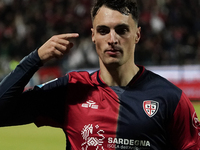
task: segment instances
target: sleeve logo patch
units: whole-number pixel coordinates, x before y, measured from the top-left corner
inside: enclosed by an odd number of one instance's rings
[[[145,101],[143,103],[143,108],[145,112],[149,117],[153,117],[157,112],[159,108],[159,103],[155,101],[149,100]]]
[[[194,112],[192,119],[193,126],[197,129],[200,129],[200,123],[197,116],[196,112]]]
[[[40,88],[41,88],[46,85],[55,81],[59,79],[57,78],[54,79],[40,85],[36,85]]]

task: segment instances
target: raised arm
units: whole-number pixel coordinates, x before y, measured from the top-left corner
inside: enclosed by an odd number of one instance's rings
[[[43,63],[47,62],[48,61],[53,58],[62,58],[64,54],[65,54],[73,47],[73,43],[71,41],[72,38],[77,38],[79,35],[76,33],[72,33],[70,34],[66,34],[56,35],[52,37],[38,49],[38,54]]]
[[[25,57],[15,69],[14,71],[13,71],[1,81],[0,86],[0,126],[4,126],[22,124],[29,123],[32,119],[33,118],[28,118],[31,120],[24,120],[23,116],[28,115],[28,112],[24,110],[26,109],[24,108],[30,108],[25,105],[27,104],[23,101],[28,100],[25,102],[28,102],[29,97],[22,97],[22,94],[24,90],[24,88],[29,81],[30,79],[39,68],[42,64],[39,57],[38,58],[37,49],[33,52]]]
[[[14,125],[25,124],[33,122],[35,118],[39,112],[37,109],[38,104],[33,101],[33,97],[37,97],[35,93],[37,90],[29,91],[24,92],[24,88],[36,71],[46,62],[53,58],[60,58],[72,48],[73,44],[68,40],[78,36],[78,34],[63,34],[57,35],[52,37],[37,50],[34,51],[24,58],[16,68],[0,82],[0,126],[7,126]]]

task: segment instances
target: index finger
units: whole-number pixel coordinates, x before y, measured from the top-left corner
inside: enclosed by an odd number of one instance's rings
[[[59,38],[67,39],[66,40],[68,39],[75,38],[79,37],[79,34],[77,33],[68,33],[66,34],[61,34],[60,33]]]

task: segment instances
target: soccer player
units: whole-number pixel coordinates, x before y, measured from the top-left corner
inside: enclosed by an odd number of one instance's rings
[[[47,125],[62,128],[67,138],[67,149],[80,150],[109,150],[119,149],[150,150],[199,150],[199,129],[200,125],[194,109],[190,101],[183,92],[183,91],[162,77],[134,63],[134,53],[136,44],[139,42],[140,38],[141,29],[138,25],[138,14],[137,5],[134,0],[97,0],[94,5],[91,12],[93,25],[92,32],[92,40],[96,46],[96,50],[99,58],[100,69],[92,74],[85,72],[71,72],[62,77],[56,79],[44,84],[36,86],[32,89],[24,91],[25,86],[36,71],[45,63],[53,58],[59,58],[66,54],[74,45],[69,40],[80,36],[76,33],[56,35],[51,38],[38,49],[34,51],[23,59],[13,72],[12,72],[0,83],[0,126],[20,125],[34,122],[38,126],[42,126]]]

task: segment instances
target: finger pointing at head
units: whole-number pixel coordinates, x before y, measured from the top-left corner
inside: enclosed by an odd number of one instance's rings
[[[68,33],[66,34],[62,34],[58,35],[58,38],[66,39],[67,40],[72,38],[76,38],[80,36],[79,35],[78,33]]]
[[[75,33],[71,33],[69,34],[65,34],[55,35],[53,36],[38,49],[38,54],[40,58],[43,62],[45,62],[53,58],[59,58],[63,56],[66,53],[72,48],[73,44],[70,40],[71,39],[79,37],[79,34]]]

